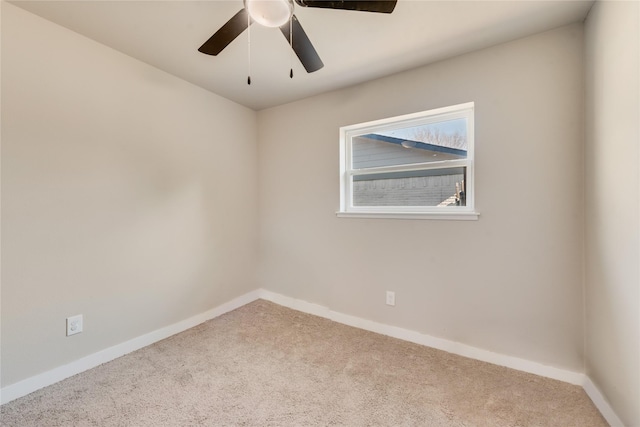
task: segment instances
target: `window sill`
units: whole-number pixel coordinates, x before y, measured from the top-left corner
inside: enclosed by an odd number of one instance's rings
[[[336,212],[336,217],[343,218],[396,219],[423,220],[459,220],[470,221],[478,220],[480,214],[476,212],[441,212],[443,213],[435,212],[424,213],[402,212],[395,213],[389,212],[345,212],[340,211]]]

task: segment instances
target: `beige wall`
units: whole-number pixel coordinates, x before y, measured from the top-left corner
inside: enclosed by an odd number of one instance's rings
[[[256,113],[7,4],[2,1],[2,387],[200,313],[254,289],[257,228],[257,133]],[[65,317],[83,313],[85,333],[65,338]]]
[[[583,370],[583,237],[583,136],[582,25],[573,25],[357,86],[259,112],[260,286],[275,292],[327,306],[333,310],[577,372]],[[481,216],[478,221],[445,221],[335,218],[339,203],[339,163],[338,130],[340,126],[471,101],[475,101],[476,153],[476,204]],[[396,291],[396,307],[385,305],[385,290]]]
[[[134,60],[2,2],[2,243],[1,334],[2,387],[202,312],[258,287],[330,307],[334,310],[577,372],[584,370],[583,287],[586,272],[586,371],[627,424],[639,424],[639,283],[638,86],[638,3],[597,3],[586,23],[587,80],[583,82],[582,25],[573,25],[375,81],[256,113]],[[338,130],[340,126],[470,101],[476,102],[476,202],[481,220],[471,222],[339,219]],[[70,338],[64,337],[64,318],[81,312],[85,317],[85,333]],[[587,87],[586,153],[583,144],[583,85]],[[384,290],[397,292],[397,306],[384,305]]]
[[[640,101],[639,29],[640,11],[638,2],[596,2],[586,21],[586,171],[586,373],[605,395],[625,425],[640,426],[640,294],[639,289],[640,189],[639,185]]]

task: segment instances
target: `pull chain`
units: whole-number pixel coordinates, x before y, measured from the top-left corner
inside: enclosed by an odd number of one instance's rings
[[[293,47],[293,33],[292,28],[293,14],[290,18],[289,33],[290,31],[290,45],[291,49],[290,58],[290,78],[293,78],[293,52],[294,54]]]
[[[247,84],[251,86],[251,76],[250,78],[251,70],[251,18],[249,14],[247,12],[247,18],[248,40],[248,73]]]

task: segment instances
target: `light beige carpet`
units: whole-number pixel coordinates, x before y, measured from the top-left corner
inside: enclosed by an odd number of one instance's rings
[[[346,326],[260,300],[187,331],[4,405],[0,409],[0,425],[5,426],[301,426],[535,426],[583,427],[608,425],[580,387],[469,359]]]

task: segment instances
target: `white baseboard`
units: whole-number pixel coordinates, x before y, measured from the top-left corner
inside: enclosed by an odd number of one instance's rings
[[[243,295],[217,307],[200,314],[117,345],[113,346],[70,363],[10,385],[0,389],[0,404],[6,403],[45,387],[115,359],[164,339],[247,304],[259,298],[260,291],[256,290]]]
[[[265,290],[260,290],[260,298],[297,310],[329,319],[347,325],[374,332],[452,353],[474,359],[566,382],[576,385],[584,385],[584,374],[552,367],[535,362],[511,356],[504,355],[481,349],[464,344],[432,336],[409,330],[380,323],[333,311],[329,308],[288,297]]]
[[[624,427],[624,425],[620,419],[611,407],[604,396],[587,375],[585,375],[585,380],[582,386],[585,391],[611,427]]]
[[[296,310],[332,320],[347,325],[370,331],[482,361],[581,386],[612,427],[624,426],[605,398],[593,383],[585,374],[561,369],[520,358],[505,355],[405,329],[384,324],[333,311],[327,307],[286,296],[262,289],[258,289],[243,295],[208,311],[90,355],[75,361],[0,389],[0,404],[6,403],[72,376],[169,337],[245,305],[258,299],[263,299]]]
[[[289,297],[262,289],[258,292],[260,298],[297,310],[332,320],[347,325],[374,332],[478,360],[581,386],[609,424],[613,427],[625,427],[607,401],[590,379],[585,374],[552,367],[528,360],[500,354],[459,343],[401,328],[383,324],[333,311],[326,307]]]

